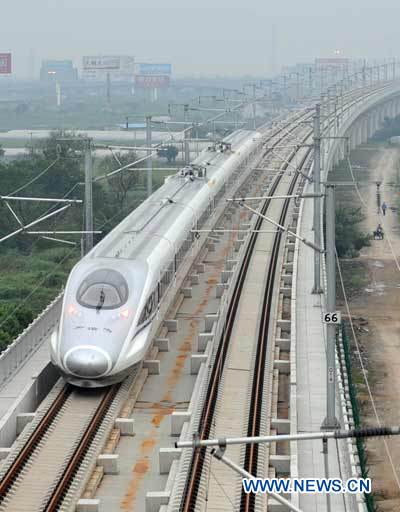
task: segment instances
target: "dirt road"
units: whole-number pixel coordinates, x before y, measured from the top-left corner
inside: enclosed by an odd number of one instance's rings
[[[400,157],[400,150],[395,148],[386,148],[373,152],[369,151],[370,156],[364,155],[368,164],[368,179],[360,183],[360,194],[366,205],[362,208],[365,216],[364,230],[371,233],[381,222],[385,232],[385,239],[381,241],[372,241],[370,246],[362,250],[359,261],[368,272],[368,284],[357,297],[351,300],[350,307],[353,316],[366,318],[369,324],[359,327],[358,337],[361,344],[365,364],[368,370],[368,378],[381,422],[385,425],[400,425],[400,419],[400,219],[398,213],[388,210],[385,217],[377,206],[377,190],[376,181],[381,181],[381,202],[385,201],[390,206],[398,206],[399,190],[397,165]],[[368,460],[380,511],[400,511],[400,489],[394,474],[394,470],[400,476],[400,437],[387,439],[389,449],[395,469],[392,468],[382,440],[369,440],[367,444]],[[365,424],[376,425],[376,419],[372,409],[366,388],[363,384],[360,372],[356,377],[359,387],[359,397],[362,401],[363,417]],[[360,200],[355,195],[355,202]],[[395,256],[398,260],[399,267],[396,263]]]

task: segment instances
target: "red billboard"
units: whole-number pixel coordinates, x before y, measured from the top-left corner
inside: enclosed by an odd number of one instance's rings
[[[12,60],[11,59],[11,53],[0,53],[0,74],[11,74],[12,65],[11,64]]]
[[[154,89],[159,88],[165,88],[169,86],[170,81],[170,77],[166,75],[135,75],[135,86],[142,88],[150,88]]]

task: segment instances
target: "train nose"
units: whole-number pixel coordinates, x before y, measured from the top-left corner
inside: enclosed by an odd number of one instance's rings
[[[80,377],[91,378],[99,377],[105,375],[111,369],[112,363],[110,358],[106,352],[97,347],[89,346],[79,346],[68,351],[64,358],[64,365],[67,370],[73,374]]]

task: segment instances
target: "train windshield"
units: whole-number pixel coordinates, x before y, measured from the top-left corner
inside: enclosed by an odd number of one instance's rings
[[[120,307],[127,301],[128,295],[128,286],[126,281],[122,275],[118,272],[110,269],[104,269],[95,271],[88,276],[79,287],[77,295],[77,300],[82,306],[95,309],[98,311],[102,309],[114,309]]]

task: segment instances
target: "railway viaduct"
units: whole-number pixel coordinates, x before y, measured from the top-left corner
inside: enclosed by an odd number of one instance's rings
[[[282,222],[289,231],[279,239],[271,288],[273,326],[268,326],[268,338],[273,338],[266,350],[264,399],[269,405],[262,405],[261,432],[268,434],[293,434],[319,431],[326,412],[326,327],[321,319],[326,309],[325,292],[319,295],[312,294],[313,273],[312,250],[300,240],[313,240],[313,203],[305,199],[279,199],[268,210],[276,223]],[[138,378],[143,387],[147,377],[161,371],[163,354],[168,352],[184,320],[179,308],[186,302],[203,315],[204,330],[195,331],[197,340],[187,358],[186,370],[193,377],[190,400],[186,400],[184,410],[170,405],[161,415],[163,424],[174,440],[187,441],[198,430],[219,339],[224,336],[230,301],[240,277],[241,262],[255,232],[260,236],[255,242],[256,251],[273,252],[277,230],[272,233],[271,224],[251,212],[246,217],[240,216],[238,208],[230,204],[224,218],[228,222],[235,221],[248,235],[239,236],[226,253],[217,248],[229,243],[228,228],[203,243],[207,254],[198,260],[194,254],[189,277],[183,282],[173,319],[170,310],[155,341],[155,347],[144,364],[146,375]],[[20,440],[38,420],[37,408],[42,401],[48,401],[58,377],[50,363],[47,346],[51,335],[58,323],[62,299],[61,295],[0,355],[0,477],[4,476],[8,462]],[[209,454],[203,457],[202,468],[214,468],[206,477],[200,475],[196,484],[199,505],[184,504],[183,496],[188,493],[192,459],[192,449],[176,447],[164,436],[157,441],[149,460],[158,467],[150,473],[139,505],[128,504],[135,510],[171,512],[181,510],[203,510],[207,500],[209,510],[263,510],[274,512],[289,510],[287,506],[273,497],[262,497],[249,504],[240,493],[240,479],[229,476],[230,469],[219,470]],[[393,81],[323,97],[321,102],[322,182],[327,181],[328,172],[352,149],[365,142],[381,127],[385,118],[392,118],[400,114],[400,83]],[[309,129],[314,110],[307,108],[282,120],[288,136],[269,126],[264,129],[265,143],[255,168],[264,170],[267,181],[257,172],[243,192],[259,195],[280,194],[282,198],[291,194],[312,192],[312,183],[303,176],[313,172],[313,152],[300,145],[293,150],[293,140],[304,141],[311,147],[313,134]],[[308,441],[259,448],[258,455],[262,460],[256,467],[271,476],[322,477],[325,473],[325,462],[329,462],[330,476],[361,476],[356,445],[351,440],[344,441],[329,450],[328,458],[324,460],[320,442]],[[114,509],[107,492],[108,479],[115,479],[115,494],[133,477],[124,470],[129,466],[116,446],[111,454],[104,447],[104,438],[93,462],[85,467],[92,476],[80,477],[87,487],[69,486],[80,491],[64,510],[88,512]],[[288,497],[293,510],[312,511],[367,511],[362,495],[333,497],[330,504],[324,495],[300,495],[295,493]],[[337,416],[343,429],[354,427],[343,354],[339,343],[336,358]],[[143,434],[134,430],[141,425],[135,418],[135,407],[132,403],[141,395],[137,384],[130,382],[121,400],[131,399],[132,408],[124,415],[119,407],[111,421],[109,430],[118,431],[118,438],[135,434],[139,440]],[[210,260],[216,266],[212,253],[217,253],[225,265],[216,279],[217,312],[211,313],[194,306],[201,297],[201,289],[215,279],[207,269]],[[242,467],[248,456],[242,446],[233,456]],[[286,179],[295,158],[300,180]],[[97,474],[98,491],[88,492],[88,483],[97,481],[93,471],[100,467]],[[326,264],[322,257],[321,283],[326,287]],[[230,425],[235,425],[236,410],[227,411]],[[224,409],[220,390],[218,414]],[[251,348],[247,347],[237,356],[239,361]],[[254,357],[249,359],[249,371],[253,369]],[[237,397],[231,396],[226,399],[234,404]],[[258,262],[250,260],[249,271]],[[274,181],[279,174],[283,177],[279,183]],[[273,154],[264,148],[275,147]],[[179,386],[188,386],[187,381],[182,381]],[[242,307],[238,302],[237,318]],[[250,413],[243,414],[247,422]],[[241,428],[237,435],[246,434]]]

